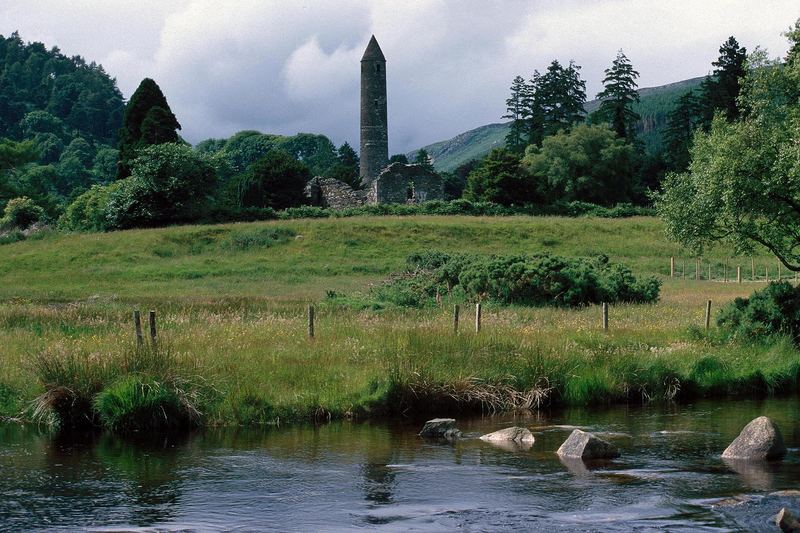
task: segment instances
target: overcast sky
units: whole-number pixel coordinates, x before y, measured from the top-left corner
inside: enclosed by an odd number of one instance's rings
[[[799,0],[621,0],[575,1],[525,0],[387,0],[383,1],[219,0],[0,0],[0,35],[18,30],[24,41],[38,41],[101,63],[116,80],[127,99],[144,76],[157,80],[182,125],[182,136],[194,143],[209,137],[225,137],[244,128],[285,135],[301,131],[327,134],[337,145],[345,141],[358,148],[359,60],[371,34],[375,34],[387,59],[390,153],[405,152],[488,123],[501,121],[511,80],[517,73],[529,78],[534,69],[544,70],[552,59],[580,64],[590,100],[601,88],[603,73],[621,47],[640,73],[640,88],[707,74],[722,42],[732,34],[750,51],[758,44],[775,56],[783,56],[788,48],[782,33],[800,16]]]

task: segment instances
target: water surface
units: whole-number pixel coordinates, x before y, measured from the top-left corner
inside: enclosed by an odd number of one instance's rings
[[[680,406],[653,405],[592,410],[576,409],[525,416],[474,417],[458,420],[466,438],[454,444],[431,443],[416,437],[421,421],[345,423],[258,430],[219,429],[187,435],[121,439],[106,435],[53,435],[31,426],[0,425],[0,530],[133,530],[152,531],[265,530],[298,531],[370,529],[426,531],[536,529],[599,531],[662,530],[775,531],[770,519],[783,505],[800,512],[800,496],[780,491],[800,489],[800,402],[794,398],[764,401],[719,401]],[[780,463],[726,464],[719,455],[747,422],[763,413],[775,419],[782,431],[790,454]],[[592,431],[615,443],[623,455],[616,461],[596,465],[560,461],[554,452],[575,426]],[[477,439],[481,434],[515,424],[528,426],[537,438],[531,449],[494,447]]]

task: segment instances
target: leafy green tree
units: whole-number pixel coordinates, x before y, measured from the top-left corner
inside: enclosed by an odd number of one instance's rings
[[[394,154],[389,158],[388,163],[389,165],[398,162],[402,164],[409,164],[409,160],[405,154]]]
[[[138,156],[137,152],[146,146],[163,143],[176,143],[179,139],[177,132],[181,127],[171,110],[164,95],[156,82],[149,78],[144,78],[125,107],[122,129],[120,131],[118,173],[116,178],[121,179],[131,174],[133,160]]]
[[[23,136],[27,138],[32,138],[38,134],[53,134],[63,141],[66,136],[66,126],[62,120],[43,110],[36,110],[26,114],[20,122],[20,126]]]
[[[0,139],[0,204],[3,204],[18,193],[14,174],[20,167],[35,160],[38,155],[32,141],[17,142],[7,139]]]
[[[328,137],[322,135],[302,133],[293,136],[281,138],[276,145],[276,147],[288,153],[298,161],[306,165],[314,176],[325,176],[331,168],[338,163],[337,152],[335,146]]]
[[[669,175],[665,181],[663,193],[656,197],[656,207],[665,224],[668,235],[688,247],[699,252],[718,242],[730,242],[738,253],[751,253],[756,247],[763,247],[772,252],[790,270],[800,271],[800,145],[797,140],[800,129],[800,62],[792,55],[800,41],[800,32],[790,33],[791,51],[785,63],[766,60],[765,53],[755,53],[751,58],[740,101],[749,112],[740,121],[730,122],[721,114],[714,118],[708,135],[698,131],[692,149],[692,159],[687,173]]]
[[[681,172],[687,170],[690,160],[689,151],[695,131],[699,126],[700,118],[700,105],[696,96],[693,91],[686,91],[679,99],[667,119],[667,125],[664,135],[664,141],[665,156],[670,169]]]
[[[93,182],[98,183],[109,183],[114,180],[116,173],[116,163],[118,159],[118,150],[113,148],[104,146],[99,148],[95,154],[91,169],[93,176]]]
[[[216,179],[215,169],[206,157],[195,152],[191,147],[177,143],[165,143],[143,147],[132,164],[132,174],[130,178],[118,181],[119,185],[110,186],[106,211],[107,227],[113,229],[158,226],[196,221],[204,216],[210,206],[211,192],[215,189]]]
[[[277,135],[263,134],[257,131],[249,130],[237,132],[224,143],[223,151],[232,169],[236,173],[244,172],[251,164],[265,156],[269,151],[275,149],[282,138]]]
[[[57,162],[60,158],[64,149],[64,145],[60,137],[52,133],[38,133],[33,137],[34,144],[39,155],[38,161],[43,164],[49,164]]]
[[[468,175],[464,198],[474,201],[487,201],[505,205],[521,205],[534,199],[534,191],[533,184],[530,179],[520,168],[520,155],[507,149],[495,149],[476,167]]]
[[[39,206],[43,208],[47,217],[53,219],[57,218],[62,208],[63,197],[58,192],[55,185],[58,181],[56,166],[50,165],[43,165],[29,164],[17,173],[15,183],[18,195],[29,197]]]
[[[604,90],[597,94],[597,98],[602,102],[596,113],[596,118],[609,124],[619,137],[631,141],[635,138],[635,124],[640,120],[640,116],[632,109],[633,105],[640,102],[636,79],[640,76],[623,52],[619,50],[610,68],[605,70],[605,76],[603,80]]]
[[[511,93],[510,97],[506,100],[506,114],[501,118],[506,118],[511,120],[509,130],[505,138],[505,142],[506,148],[514,152],[522,153],[528,144],[527,133],[528,127],[527,120],[529,112],[529,107],[527,99],[528,87],[525,79],[518,75],[514,79],[510,88]]]
[[[238,175],[235,179],[237,206],[242,207],[270,207],[277,210],[301,205],[305,200],[304,189],[311,177],[311,173],[306,165],[296,160],[290,154],[278,149],[270,151],[263,157],[251,165],[245,173]]]
[[[529,147],[522,162],[525,169],[542,192],[552,201],[580,201],[606,205],[630,201],[636,189],[635,177],[637,157],[635,148],[605,126],[581,124],[575,127],[569,132],[562,132],[544,139],[541,148]]]
[[[355,189],[361,188],[361,179],[359,173],[359,158],[354,149],[346,142],[339,147],[337,154],[338,163],[332,167],[327,176],[333,178],[348,184]]]
[[[427,170],[434,172],[435,171],[434,167],[432,163],[432,158],[424,148],[420,148],[417,152],[414,158],[413,163],[422,167]]]

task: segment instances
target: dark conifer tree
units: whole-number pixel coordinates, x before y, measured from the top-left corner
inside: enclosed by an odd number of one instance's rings
[[[709,128],[715,112],[723,111],[729,120],[735,120],[741,115],[737,103],[740,90],[740,81],[745,75],[745,62],[748,54],[744,47],[740,47],[736,39],[732,35],[719,49],[719,58],[712,64],[715,68],[711,76],[707,77],[702,84],[701,102],[702,110],[702,124],[705,131]]]
[[[144,146],[172,142],[177,142],[179,138],[177,132],[181,127],[171,110],[164,95],[154,80],[145,78],[134,93],[125,108],[122,127],[120,132],[118,170],[117,178],[121,179],[130,176],[131,170],[131,164],[136,155],[136,151]]]
[[[427,151],[423,148],[418,151],[415,156],[413,163],[421,166],[427,170],[434,171],[435,170],[431,161],[431,158]]]
[[[507,108],[506,113],[502,118],[506,118],[511,120],[510,128],[505,138],[506,148],[513,152],[519,153],[523,152],[528,143],[527,132],[529,126],[527,121],[530,108],[528,95],[529,89],[524,78],[518,75],[514,79],[510,88],[511,94],[506,101]]]
[[[544,112],[540,101],[539,88],[541,84],[542,75],[536,69],[526,87],[525,98],[524,100],[526,108],[526,132],[529,145],[541,146],[542,141],[544,137]]]
[[[543,136],[553,135],[561,130],[568,131],[572,125],[583,121],[585,114],[584,104],[586,100],[585,81],[581,79],[579,72],[581,67],[570,61],[568,67],[564,67],[555,59],[544,74],[540,76],[535,92],[535,101],[542,114]]]
[[[664,134],[665,149],[665,158],[670,170],[682,172],[687,169],[690,161],[689,151],[695,131],[699,125],[701,116],[698,98],[692,91],[688,91],[680,97],[676,105],[667,118],[667,127]]]
[[[620,49],[610,68],[605,70],[605,76],[603,80],[604,90],[597,94],[597,98],[602,101],[595,115],[599,120],[608,123],[620,138],[632,141],[635,136],[634,127],[640,117],[632,108],[633,104],[640,101],[636,80],[639,76],[638,72],[634,70],[631,63]]]

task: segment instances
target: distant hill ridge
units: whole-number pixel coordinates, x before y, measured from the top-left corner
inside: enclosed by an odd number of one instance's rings
[[[450,139],[434,143],[423,147],[433,159],[434,167],[440,171],[451,171],[468,161],[482,157],[495,148],[504,146],[510,122],[488,124],[459,134]],[[641,119],[637,126],[640,138],[644,143],[648,152],[655,153],[661,149],[663,132],[666,125],[667,116],[674,106],[678,98],[688,90],[696,90],[706,77],[697,77],[655,87],[640,88],[639,93],[641,101],[635,108]],[[586,103],[587,114],[596,110],[599,106],[599,100],[593,100]],[[407,155],[411,160],[416,153],[416,150]]]

